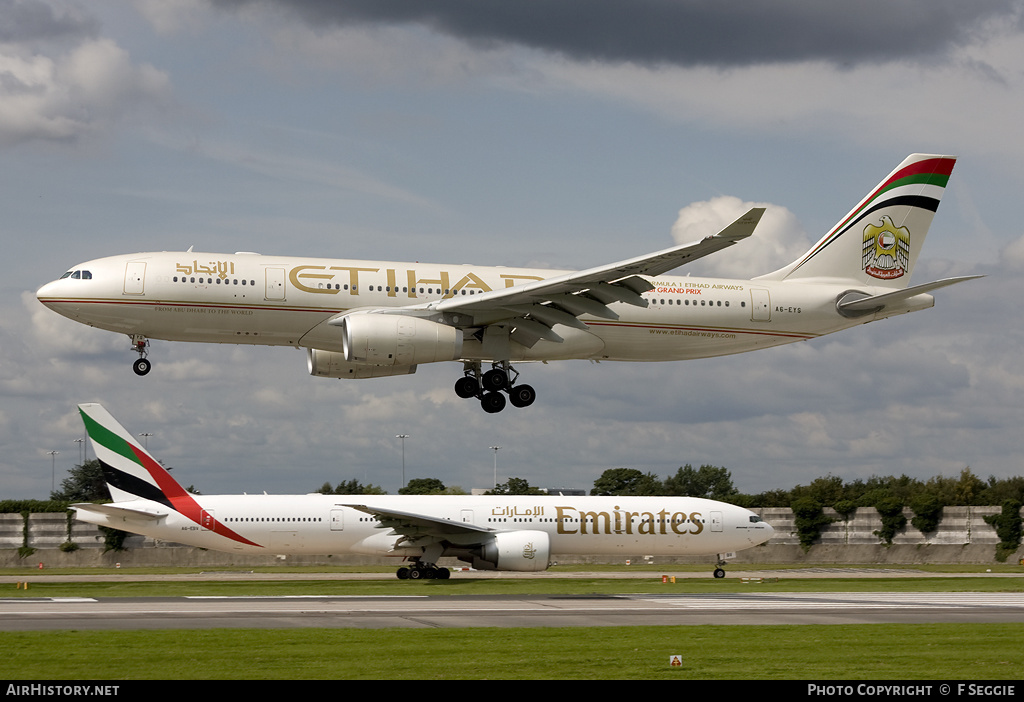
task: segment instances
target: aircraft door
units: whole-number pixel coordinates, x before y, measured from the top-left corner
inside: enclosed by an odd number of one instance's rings
[[[204,509],[200,510],[200,526],[205,530],[210,530],[214,528],[215,522],[215,518],[214,513]]]
[[[140,295],[144,294],[144,283],[146,266],[146,262],[142,261],[129,261],[126,265],[126,269],[124,283],[124,294],[133,295]]]
[[[723,532],[723,516],[721,511],[711,511],[710,516],[711,532]]]
[[[752,306],[751,321],[759,322],[766,322],[770,321],[771,316],[770,295],[767,289],[750,288]]]
[[[473,523],[473,510],[467,509],[463,509],[461,512],[461,519],[463,523]]]
[[[330,512],[330,527],[331,531],[344,531],[344,510],[340,509],[332,509]]]
[[[265,272],[266,278],[266,283],[265,300],[285,300],[285,270],[282,268],[267,268]]]

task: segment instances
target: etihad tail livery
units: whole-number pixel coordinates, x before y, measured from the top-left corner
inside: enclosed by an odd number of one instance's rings
[[[149,339],[305,347],[311,375],[333,378],[370,378],[414,373],[421,363],[460,361],[464,369],[454,388],[461,398],[478,398],[486,412],[499,412],[508,401],[519,407],[530,405],[537,395],[531,385],[519,384],[514,362],[586,359],[597,361],[672,361],[733,354],[810,339],[875,320],[934,306],[930,291],[977,276],[951,278],[909,287],[911,274],[955,161],[954,157],[918,154],[908,157],[802,257],[778,271],[750,280],[669,277],[667,271],[735,244],[752,234],[764,210],[755,207],[720,232],[701,241],[579,272],[482,266],[279,257],[245,253],[225,254],[186,252],[141,253],[103,258],[80,264],[38,290],[37,299],[56,312],[84,324],[129,335],[139,356],[133,367],[140,376],[149,372]]]
[[[449,578],[450,570],[436,566],[442,556],[456,557],[480,570],[544,571],[552,554],[625,555],[718,555],[715,577],[724,577],[723,559],[728,554],[766,542],[774,529],[749,510],[722,502],[686,497],[445,496],[312,495],[194,495],[185,491],[155,459],[98,403],[78,406],[114,502],[107,504],[72,504],[79,520],[160,539],[224,552],[277,555],[310,554],[322,555],[363,554],[404,558],[412,564],[398,569],[398,578]]]

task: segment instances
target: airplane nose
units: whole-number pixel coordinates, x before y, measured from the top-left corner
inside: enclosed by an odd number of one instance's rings
[[[36,295],[37,299],[43,304],[49,306],[48,301],[55,296],[57,287],[59,281],[52,281],[38,288]]]
[[[745,517],[747,524],[747,537],[751,545],[759,545],[764,543],[771,539],[775,532],[774,528],[754,513],[748,511]]]

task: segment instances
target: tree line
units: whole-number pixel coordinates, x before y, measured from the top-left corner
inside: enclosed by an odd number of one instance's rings
[[[841,477],[829,475],[789,489],[775,489],[757,493],[742,493],[735,487],[730,470],[723,467],[705,464],[696,468],[687,464],[663,479],[652,473],[624,467],[605,470],[593,483],[590,495],[691,496],[724,501],[749,508],[788,507],[801,500],[812,500],[845,515],[858,507],[875,507],[886,500],[895,501],[921,515],[942,506],[1000,505],[1009,499],[1024,503],[1024,476],[980,479],[967,466],[955,477],[939,476],[924,480],[901,475],[844,481]],[[25,504],[52,505],[61,510],[67,503],[110,500],[99,461],[92,460],[71,469],[58,490],[53,491],[48,500],[0,500],[0,512],[18,512],[22,509],[2,509],[4,505]],[[459,486],[447,486],[437,478],[417,478],[408,481],[398,494],[468,494]],[[380,486],[351,479],[339,481],[336,485],[326,482],[314,492],[325,494],[388,494]],[[543,490],[520,477],[512,477],[496,486],[487,494],[543,494]],[[200,494],[194,487],[188,486],[187,491]]]

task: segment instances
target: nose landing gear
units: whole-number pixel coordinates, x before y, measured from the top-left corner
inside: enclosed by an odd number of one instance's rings
[[[529,384],[515,385],[519,374],[507,361],[494,364],[492,368],[485,373],[481,373],[481,363],[465,363],[464,376],[455,383],[455,392],[462,399],[477,398],[485,412],[493,414],[502,411],[508,401],[515,407],[527,407],[536,400],[536,391]]]
[[[735,551],[726,553],[718,554],[718,559],[716,565],[716,567],[713,572],[714,578],[719,579],[724,578],[726,575],[724,568],[729,562],[727,561],[736,557]]]
[[[138,335],[132,335],[133,349],[139,354],[139,358],[133,363],[133,369],[136,374],[140,376],[145,376],[151,369],[151,363],[147,360],[149,342],[144,336]]]

